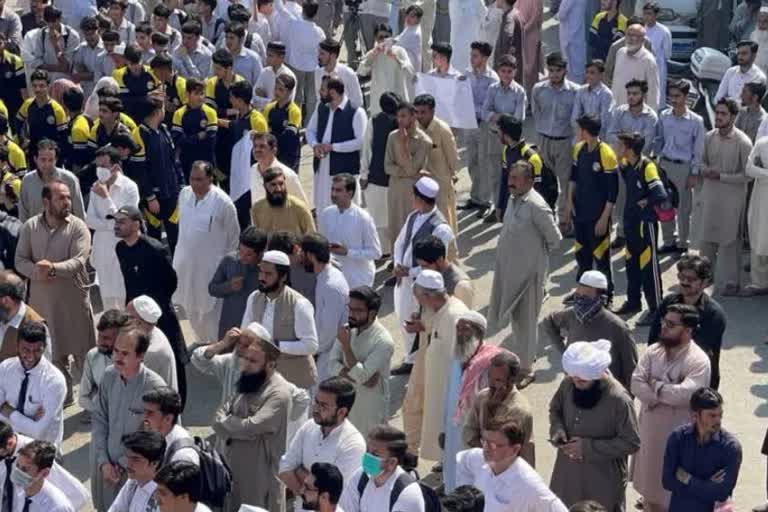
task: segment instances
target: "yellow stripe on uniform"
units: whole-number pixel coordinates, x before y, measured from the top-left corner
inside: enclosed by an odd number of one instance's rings
[[[594,258],[601,259],[605,253],[609,249],[610,243],[610,238],[607,234],[597,247],[593,251]]]
[[[641,270],[650,262],[651,258],[651,247],[649,246],[650,247],[646,247],[640,255],[639,260],[639,265]]]
[[[575,241],[574,244],[573,248],[575,253],[579,252],[582,248],[584,246],[577,241]]]
[[[148,223],[153,227],[155,228],[159,228],[161,226],[161,222],[158,218],[153,215],[149,209],[145,209],[144,214]]]
[[[174,224],[178,224],[180,214],[178,204],[177,206],[172,214],[169,218],[168,221]]]

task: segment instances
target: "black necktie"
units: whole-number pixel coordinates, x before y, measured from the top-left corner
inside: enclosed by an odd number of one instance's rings
[[[3,488],[2,512],[12,512],[13,504],[14,487],[10,477],[15,457],[10,456],[5,458],[6,473]]]
[[[24,505],[22,511],[23,512],[29,512],[31,501],[32,503],[32,498],[27,496],[25,499]]]
[[[25,370],[24,373],[24,377],[22,381],[18,396],[16,410],[23,415],[25,414],[24,411],[28,386],[29,382],[29,371]]]

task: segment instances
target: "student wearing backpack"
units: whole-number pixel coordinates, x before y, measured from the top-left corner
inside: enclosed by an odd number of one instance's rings
[[[368,435],[367,450],[362,459],[362,468],[355,472],[346,485],[340,501],[340,507],[345,512],[429,512],[440,509],[438,504],[437,508],[428,508],[425,504],[425,489],[402,467],[407,449],[406,437],[402,431],[387,425],[380,425],[372,428]],[[435,501],[430,499],[431,505]]]
[[[163,460],[164,464],[172,461],[183,460],[200,466],[200,458],[193,446],[181,446],[181,444],[195,442],[189,432],[177,422],[182,409],[181,396],[173,388],[167,386],[156,388],[143,395],[143,429],[158,432],[163,435],[166,442],[166,448]]]
[[[164,454],[166,450],[166,443],[161,434],[157,432],[140,430],[123,436],[122,441],[126,451],[127,471],[129,478],[123,486],[109,509],[112,512],[120,512],[138,510],[149,512],[157,512],[157,506],[154,495],[157,486],[154,479],[158,470],[162,465]]]

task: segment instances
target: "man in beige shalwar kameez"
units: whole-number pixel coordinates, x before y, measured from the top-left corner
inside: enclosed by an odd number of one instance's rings
[[[239,352],[241,374],[235,394],[216,411],[212,427],[218,438],[219,449],[231,468],[234,485],[225,505],[226,512],[235,512],[243,505],[250,505],[277,512],[284,509],[284,488],[278,477],[279,460],[286,448],[286,435],[291,406],[291,390],[289,384],[275,369],[280,352],[269,333],[261,324],[254,322],[241,332]],[[246,349],[242,343],[243,338],[250,342]]]
[[[700,168],[702,182],[695,196],[694,212],[696,240],[701,253],[712,261],[715,271],[714,286],[725,295],[734,295],[739,291],[740,255],[742,239],[742,218],[746,202],[746,184],[749,179],[744,172],[752,146],[749,136],[733,126],[739,109],[735,101],[723,99],[715,107],[715,128],[705,135],[704,151]],[[721,261],[717,266],[718,256]]]
[[[404,224],[406,219],[413,209],[412,200],[413,187],[420,176],[420,172],[426,169],[432,145],[432,141],[420,127],[416,121],[415,109],[412,105],[405,103],[398,108],[397,115],[398,129],[389,134],[387,141],[385,160],[385,171],[390,177],[388,190],[389,216],[389,234],[393,245]]]
[[[61,181],[53,180],[45,184],[42,192],[44,212],[28,219],[20,231],[15,260],[17,270],[29,279],[29,304],[44,317],[53,341],[53,362],[65,375],[67,386],[65,406],[73,402],[72,379],[80,377],[70,371],[69,355],[74,356],[75,368],[81,369],[87,351],[95,345],[95,332],[89,295],[86,263],[91,253],[91,237],[87,225],[79,218],[72,215],[72,201],[69,187]]]
[[[522,380],[519,387],[523,388],[533,380],[533,369],[538,343],[538,317],[544,296],[544,287],[548,272],[549,253],[557,247],[562,237],[551,209],[541,195],[533,189],[534,170],[527,161],[520,161],[513,165],[509,173],[510,202],[506,211],[499,240],[488,315],[489,323],[499,327],[510,321],[512,326],[512,341],[502,343],[506,348],[518,355],[520,359]]]
[[[440,186],[440,192],[437,199],[437,207],[445,217],[454,232],[458,235],[458,229],[456,207],[456,195],[453,183],[458,179],[456,176],[461,167],[459,160],[455,138],[449,125],[442,120],[435,117],[435,98],[427,93],[417,97],[414,101],[417,118],[421,127],[432,140],[432,148],[429,155],[427,170]]]
[[[746,169],[747,176],[754,179],[754,186],[749,203],[748,222],[750,249],[750,284],[743,288],[741,295],[748,296],[768,294],[768,226],[766,222],[768,218],[768,138],[761,138],[755,145],[749,157]]]
[[[693,330],[698,324],[699,318],[697,310],[691,305],[675,304],[669,307],[663,320],[659,342],[649,346],[639,361],[632,378],[631,391],[641,403],[639,420],[641,447],[632,459],[631,468],[631,478],[636,491],[643,496],[645,510],[652,512],[665,512],[669,503],[670,493],[663,488],[661,478],[665,448],[668,436],[675,428],[690,421],[689,399],[696,389],[709,385],[711,368],[708,356],[691,338]]]

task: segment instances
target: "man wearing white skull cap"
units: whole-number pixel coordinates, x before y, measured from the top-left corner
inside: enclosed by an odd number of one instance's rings
[[[156,324],[162,315],[162,309],[152,298],[146,295],[140,295],[127,304],[126,311],[132,318],[134,326],[146,334],[150,341],[149,347],[144,357],[144,363],[146,367],[152,370],[162,377],[166,384],[178,392],[178,380],[176,364],[176,360],[168,338]]]
[[[599,502],[607,511],[616,512],[625,510],[625,496],[627,477],[627,458],[640,448],[638,423],[632,399],[625,389],[610,373],[611,357],[611,341],[599,340],[594,342],[577,341],[570,344],[563,355],[562,364],[566,374],[550,403],[550,442],[558,449],[550,486],[551,490],[569,507],[580,501],[589,499]]]
[[[601,339],[611,340],[610,356],[612,360],[610,366],[611,374],[629,391],[632,374],[637,364],[638,356],[636,345],[631,331],[624,320],[609,310],[605,305],[608,282],[604,274],[596,270],[591,270],[583,273],[575,290],[572,304],[564,309],[552,312],[542,319],[539,325],[539,331],[545,345],[549,343],[553,344],[562,352],[572,340],[594,341]]]

